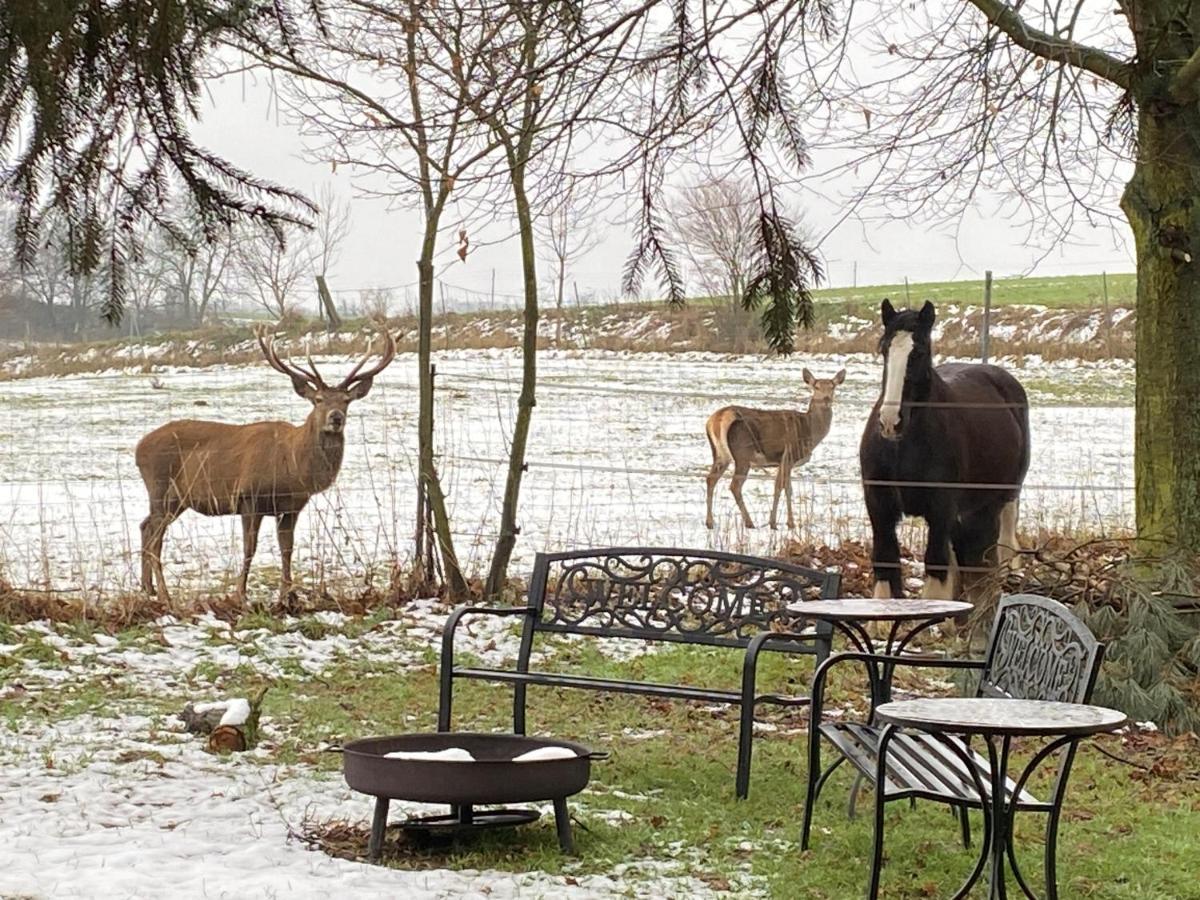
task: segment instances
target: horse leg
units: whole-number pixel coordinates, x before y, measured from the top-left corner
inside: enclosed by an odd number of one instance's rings
[[[1019,558],[1020,547],[1017,535],[1017,524],[1019,512],[1019,498],[1014,498],[1004,504],[1000,511],[998,525],[999,537],[997,545],[997,561],[1000,566],[1013,570],[1019,568]]]
[[[900,566],[900,551],[896,531],[901,515],[894,490],[890,488],[867,487],[866,492],[866,503],[873,534],[873,564],[875,579],[873,596],[877,598],[904,597]]]
[[[956,566],[954,551],[951,544],[952,525],[954,517],[952,509],[941,508],[927,514],[928,536],[925,557],[926,580],[922,592],[922,597],[929,599],[952,599],[954,595],[954,570]]]
[[[706,527],[710,530],[714,528],[713,505],[713,495],[716,487],[729,465],[729,461],[720,461],[715,458],[706,478],[707,493],[706,498]]]
[[[731,492],[742,515],[744,526],[749,529],[755,528],[753,522],[746,508],[742,495],[742,488],[748,474],[750,466],[748,460],[735,460],[735,467],[734,474],[731,480]]]

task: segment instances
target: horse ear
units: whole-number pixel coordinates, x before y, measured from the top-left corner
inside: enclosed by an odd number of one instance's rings
[[[886,328],[895,317],[896,311],[887,297],[882,301],[881,308],[881,313],[882,323]]]
[[[814,386],[815,378],[809,369],[804,368],[802,374],[804,382],[811,387]]]
[[[835,375],[833,380],[836,385],[840,385],[844,382],[846,375],[846,370],[843,368]]]
[[[921,325],[925,327],[931,327],[935,320],[935,308],[933,303],[927,300],[920,311],[918,316],[918,320]]]

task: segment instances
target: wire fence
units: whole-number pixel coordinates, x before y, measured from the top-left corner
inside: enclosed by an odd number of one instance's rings
[[[790,537],[828,543],[869,537],[857,456],[858,437],[879,389],[879,363],[865,358],[774,360],[585,355],[544,357],[518,516],[519,538],[512,571],[519,574],[537,551],[617,544],[697,546],[757,553],[777,552]],[[0,572],[14,584],[99,593],[135,589],[138,578],[139,525],[148,506],[132,450],[141,436],[172,418],[202,418],[238,422],[280,418],[297,424],[306,411],[285,380],[259,365],[160,373],[156,389],[147,374],[111,374],[0,383],[5,438],[0,444]],[[308,503],[297,530],[297,576],[313,586],[377,582],[411,560],[416,513],[416,363],[402,356],[378,379],[372,394],[352,407],[342,468],[335,486]],[[1090,377],[1111,385],[1112,373],[1045,364],[1015,373],[1044,388],[1032,390],[1033,463],[1022,496],[1022,528],[1091,533],[1121,530],[1132,523],[1133,414],[1128,407],[1062,403],[1057,386],[1068,382],[1085,395]],[[496,540],[520,375],[518,362],[509,353],[459,352],[439,359],[435,445],[459,556],[469,570],[485,569]],[[826,376],[844,365],[850,374],[835,398],[833,425],[808,464],[794,470],[796,529],[765,527],[774,472],[755,473],[744,495],[758,529],[745,529],[724,480],[717,488],[715,529],[705,528],[705,479],[711,460],[703,422],[717,407],[733,403],[772,408],[804,408],[808,392],[800,376],[805,365]],[[200,591],[228,590],[241,563],[241,532],[236,517],[208,518],[188,512],[168,530],[164,558],[170,585]],[[278,582],[278,552],[268,531],[260,541],[252,581],[260,590]],[[909,523],[901,536],[910,546],[923,546],[920,529]],[[349,365],[348,358],[317,358],[325,371]]]

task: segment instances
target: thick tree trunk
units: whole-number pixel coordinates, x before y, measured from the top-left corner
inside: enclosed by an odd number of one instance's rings
[[[524,160],[518,160],[512,170],[512,183],[521,241],[525,306],[524,313],[522,389],[518,401],[518,409],[510,451],[509,465],[502,507],[500,530],[485,588],[485,600],[492,601],[499,599],[506,581],[508,565],[516,542],[517,532],[516,515],[522,477],[525,467],[525,450],[535,402],[537,342],[537,328],[539,315],[533,221],[523,179]]]
[[[1135,476],[1138,535],[1148,550],[1161,550],[1164,544],[1200,551],[1200,272],[1200,108],[1194,100],[1184,105],[1169,101],[1159,79],[1152,96],[1139,96],[1138,156],[1135,171],[1121,202],[1133,230],[1137,256],[1137,324]]]
[[[433,415],[434,389],[431,365],[431,334],[434,284],[433,265],[437,228],[437,219],[426,222],[426,232],[418,265],[419,279],[419,298],[418,358],[419,376],[418,451],[419,474],[424,490],[425,500],[433,514],[434,526],[441,553],[448,594],[454,601],[466,599],[469,591],[454,549],[444,494],[433,458]],[[418,534],[425,528],[425,511],[419,507],[417,519]],[[419,553],[415,564],[420,565],[423,554]],[[426,579],[432,574],[424,573]]]

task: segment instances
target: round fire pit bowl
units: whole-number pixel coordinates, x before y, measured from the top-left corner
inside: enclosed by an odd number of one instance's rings
[[[448,732],[364,738],[349,742],[342,746],[344,779],[353,790],[376,797],[368,854],[372,862],[380,857],[391,799],[448,804],[451,814],[408,819],[401,827],[408,831],[453,834],[485,828],[523,824],[539,818],[537,810],[508,808],[476,811],[474,806],[553,801],[558,837],[563,852],[574,852],[566,799],[582,790],[589,780],[591,760],[608,757],[573,742],[519,735]],[[442,753],[455,749],[468,752],[472,760],[388,757],[393,753]],[[514,758],[533,751],[543,751],[556,747],[571,751],[574,756],[516,762]]]

